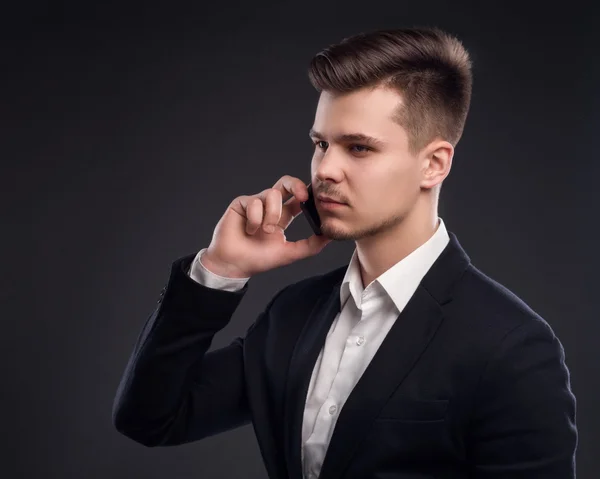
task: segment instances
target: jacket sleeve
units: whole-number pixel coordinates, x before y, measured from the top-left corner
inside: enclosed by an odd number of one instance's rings
[[[482,378],[476,399],[468,442],[472,477],[479,479],[566,479],[575,478],[575,454],[578,438],[576,423],[576,399],[571,390],[569,372],[565,362],[564,349],[548,324],[539,317],[527,321],[507,334],[488,365]]]
[[[168,446],[186,443],[248,424],[251,420],[245,388],[243,352],[244,337],[237,337],[227,346],[207,353],[215,334],[227,325],[248,288],[248,282],[239,291],[226,291],[207,287],[194,281],[188,274],[193,254],[174,261],[168,284],[163,290],[157,306],[146,322],[137,339],[114,398],[112,414],[114,426],[124,435],[146,446]],[[246,337],[253,332],[254,324],[267,314],[277,294],[246,332]]]

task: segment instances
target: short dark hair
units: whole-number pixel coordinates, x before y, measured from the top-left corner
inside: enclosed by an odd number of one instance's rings
[[[393,119],[408,131],[410,152],[416,153],[438,136],[456,146],[462,134],[470,103],[472,83],[471,62],[469,54],[457,38],[435,27],[414,28],[390,29],[365,32],[345,38],[341,42],[329,46],[314,56],[310,63],[308,73],[310,82],[318,92],[347,93],[366,87],[376,88],[380,86],[391,88],[401,94],[404,105],[398,109]]]

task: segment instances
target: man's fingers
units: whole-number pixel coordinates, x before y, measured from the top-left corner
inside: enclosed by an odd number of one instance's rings
[[[277,190],[273,189],[269,189],[266,193],[266,198],[262,201],[264,201],[265,214],[263,220],[263,227],[267,228],[270,226],[275,226],[279,224],[280,219],[282,212],[282,208],[281,193]],[[264,230],[268,232],[270,231]]]
[[[301,179],[286,175],[279,179],[272,188],[268,188],[255,195],[238,197],[238,203],[241,208],[240,214],[246,217],[250,225],[248,225],[249,233],[255,231],[262,226],[276,225],[285,230],[291,223],[301,212],[300,202],[308,200],[308,191],[307,187]],[[257,199],[262,203],[262,207],[264,211],[262,215],[259,214],[259,203]]]
[[[293,195],[301,201],[306,201],[308,198],[308,192],[307,187],[302,180],[288,175],[284,175],[277,181],[273,187],[274,189],[278,189],[281,193],[283,202],[287,202]]]
[[[262,200],[258,198],[250,198],[246,203],[245,212],[246,210],[246,232],[252,235],[257,231],[261,224],[263,220],[263,209]]]
[[[283,230],[287,229],[287,228],[291,223],[302,211],[300,204],[300,202],[297,198],[293,197],[287,201],[283,204],[282,208],[281,217],[278,224]]]

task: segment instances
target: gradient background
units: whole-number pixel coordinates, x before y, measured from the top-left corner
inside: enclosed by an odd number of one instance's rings
[[[541,1],[538,8],[519,2],[479,6],[474,2],[369,2],[265,2],[249,5],[215,4],[125,6],[23,2],[2,12],[2,182],[2,327],[0,339],[2,433],[0,476],[4,478],[263,478],[265,472],[251,426],[176,448],[148,449],[118,434],[111,423],[112,399],[136,337],[168,278],[171,261],[208,245],[216,223],[233,197],[260,192],[286,173],[309,181],[312,146],[308,137],[318,97],[305,76],[309,60],[321,49],[359,31],[402,26],[437,25],[460,37],[474,59],[474,88],[470,115],[441,196],[440,215],[459,239],[476,266],[515,292],[548,321],[563,343],[578,404],[579,443],[577,465],[579,478],[598,478],[600,430],[598,356],[598,238],[598,137],[600,122],[598,6],[572,1],[552,7]],[[249,291],[228,326],[214,338],[213,348],[221,347],[246,330],[271,297],[285,284],[347,264],[355,245],[350,242],[331,243],[320,255],[252,278]],[[308,224],[300,216],[285,233],[291,241],[311,234]]]

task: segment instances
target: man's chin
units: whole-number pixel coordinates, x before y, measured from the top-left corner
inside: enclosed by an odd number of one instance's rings
[[[323,235],[332,240],[341,241],[348,240],[352,240],[354,239],[352,231],[345,230],[338,228],[332,227],[329,225],[325,225],[321,224],[321,231]]]

